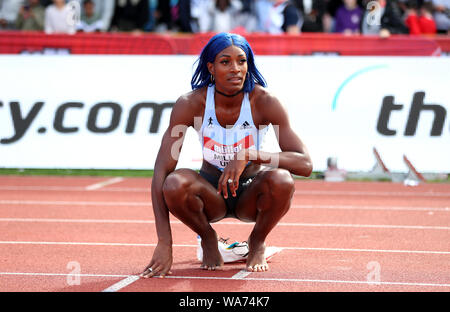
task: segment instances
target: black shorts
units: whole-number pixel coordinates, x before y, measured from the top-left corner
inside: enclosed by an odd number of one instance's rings
[[[228,198],[224,199],[226,206],[227,212],[225,217],[232,218],[236,218],[235,209],[241,194],[248,188],[253,180],[254,176],[250,177],[240,178],[239,183],[238,189],[236,191],[236,195],[237,196],[233,197],[231,192],[229,186],[227,185]],[[204,178],[216,189],[217,189],[220,176],[218,177],[212,175],[200,170],[199,174]]]

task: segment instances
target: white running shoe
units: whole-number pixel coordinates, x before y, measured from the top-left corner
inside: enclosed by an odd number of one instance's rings
[[[248,243],[246,241],[242,242],[235,242],[231,244],[227,243],[228,239],[220,238],[218,242],[219,251],[223,259],[224,263],[242,262],[246,261],[249,251]],[[275,247],[266,247],[265,254],[266,260],[268,260],[276,254],[280,252],[283,248]],[[197,240],[198,240],[197,253],[197,257],[199,261],[203,261],[203,251],[201,245],[201,239],[198,235]]]

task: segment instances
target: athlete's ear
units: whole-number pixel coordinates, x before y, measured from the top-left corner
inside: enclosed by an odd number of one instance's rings
[[[208,62],[207,65],[208,70],[211,75],[213,75],[214,69],[214,64],[210,62]]]

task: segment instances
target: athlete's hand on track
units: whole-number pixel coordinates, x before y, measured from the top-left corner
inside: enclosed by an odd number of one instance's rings
[[[173,261],[172,252],[172,246],[170,246],[158,243],[153,254],[152,259],[149,264],[145,269],[140,275],[140,277],[148,278],[155,276],[161,277],[172,274],[170,270]]]
[[[236,191],[239,186],[239,180],[241,175],[245,168],[248,161],[245,158],[245,151],[243,150],[237,153],[236,153],[233,160],[231,160],[225,168],[220,177],[218,182],[218,186],[217,190],[218,194],[223,193],[224,198],[228,198],[228,194],[227,185],[229,185],[230,190],[232,194],[231,194],[234,198],[236,195]]]

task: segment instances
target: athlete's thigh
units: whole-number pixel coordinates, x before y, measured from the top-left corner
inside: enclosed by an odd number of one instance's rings
[[[189,169],[177,169],[168,176],[176,177],[178,179],[183,183],[187,182],[189,185],[189,190],[191,196],[197,196],[203,204],[203,209],[205,214],[210,222],[215,222],[220,220],[225,216],[227,211],[225,202],[222,196],[218,194],[216,189],[204,178],[200,174],[193,170]]]
[[[237,218],[243,221],[248,222],[255,222],[257,214],[257,201],[259,196],[264,192],[267,187],[267,179],[270,171],[260,171],[253,179],[252,181],[245,191],[241,193],[237,204],[235,208],[235,214]]]

